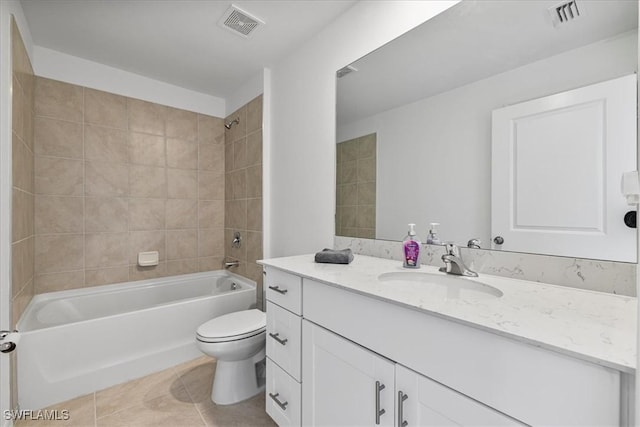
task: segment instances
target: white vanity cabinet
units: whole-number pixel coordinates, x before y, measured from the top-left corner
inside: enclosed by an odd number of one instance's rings
[[[266,411],[279,426],[298,426],[301,422],[301,371],[302,279],[298,276],[270,268],[264,268],[264,280],[266,292],[267,323],[266,350],[267,361],[266,400]]]
[[[356,292],[334,283],[333,275],[330,284],[266,266],[267,307],[267,411],[278,425],[326,426],[330,425],[361,426],[512,426],[630,426],[631,406],[626,405],[631,387],[630,376],[613,369],[523,342],[516,337],[507,337],[422,310],[395,303],[364,292]]]

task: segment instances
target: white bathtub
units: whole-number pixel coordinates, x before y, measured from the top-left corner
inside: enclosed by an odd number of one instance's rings
[[[37,295],[33,298],[17,325],[22,337],[17,351],[18,363],[18,398],[21,409],[38,409],[155,372],[192,359],[202,355],[195,345],[195,332],[198,326],[208,320],[227,313],[254,307],[256,302],[255,282],[224,271],[214,271]]]

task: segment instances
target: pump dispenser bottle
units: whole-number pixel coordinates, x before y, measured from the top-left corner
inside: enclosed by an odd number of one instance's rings
[[[416,235],[415,228],[415,224],[409,224],[409,229],[408,234],[403,241],[404,261],[403,267],[408,268],[419,268],[420,266],[419,260],[421,248],[421,244]]]
[[[429,244],[439,245],[442,244],[437,234],[437,232],[436,227],[441,224],[437,223],[430,223],[430,229],[427,238],[426,243]]]

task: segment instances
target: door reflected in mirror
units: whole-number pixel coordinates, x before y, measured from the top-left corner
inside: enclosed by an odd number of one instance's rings
[[[581,16],[567,23],[556,23],[552,11],[558,1],[464,1],[349,66],[356,70],[337,79],[337,125],[338,161],[343,145],[375,134],[375,210],[370,207],[358,210],[358,182],[344,183],[344,163],[337,168],[336,235],[401,241],[408,223],[416,223],[419,237],[425,240],[431,222],[440,222],[439,239],[464,245],[472,238],[479,239],[482,248],[631,262],[636,262],[636,229],[624,227],[624,214],[636,207],[626,205],[619,188],[622,172],[637,169],[635,111],[624,110],[624,116],[633,115],[632,123],[625,123],[623,138],[609,133],[614,124],[603,110],[592,109],[589,113],[571,115],[572,125],[554,133],[538,130],[520,134],[520,140],[510,140],[500,166],[508,172],[499,182],[508,187],[502,228],[492,224],[496,207],[491,205],[498,174],[492,164],[496,130],[491,118],[494,111],[557,95],[556,100],[573,90],[636,74],[638,61],[637,2],[629,0],[578,1]],[[564,244],[559,234],[600,236],[600,243]],[[509,132],[525,123],[520,117],[513,117],[501,126]],[[609,164],[607,150],[624,154],[620,164]],[[527,237],[515,246],[514,229]],[[610,235],[612,221],[623,237]],[[492,242],[498,237],[509,238],[500,246]],[[625,249],[616,252],[607,248],[624,245]],[[375,234],[368,228],[374,218]],[[555,120],[546,118],[545,127]],[[578,118],[588,120],[581,126]],[[600,250],[585,251],[586,246]],[[635,100],[635,87],[630,95]]]

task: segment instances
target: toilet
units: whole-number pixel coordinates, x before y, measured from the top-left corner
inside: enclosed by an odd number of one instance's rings
[[[204,353],[216,359],[216,369],[213,381],[211,396],[212,401],[217,404],[224,405],[233,404],[250,398],[265,390],[264,368],[266,324],[266,313],[256,309],[251,309],[230,313],[210,320],[198,327],[196,335],[198,348]]]

